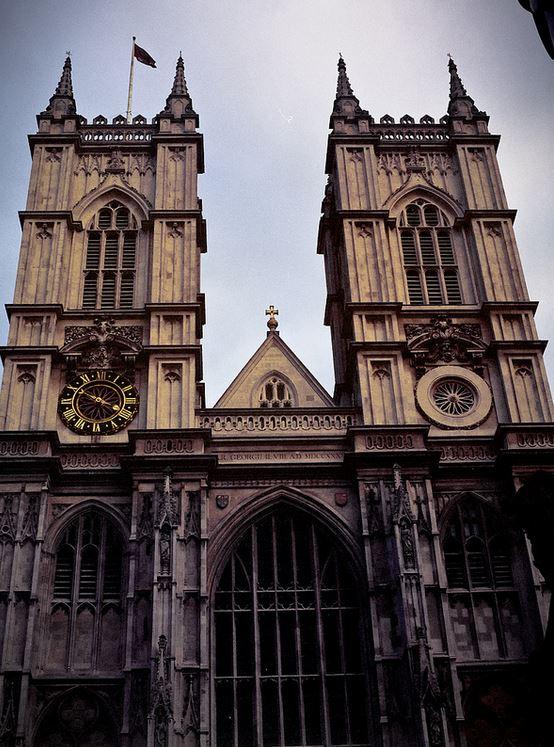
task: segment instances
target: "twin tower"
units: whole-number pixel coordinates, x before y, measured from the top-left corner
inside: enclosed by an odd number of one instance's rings
[[[14,301],[7,306],[10,324],[0,402],[0,740],[4,745],[160,745],[281,745],[481,745],[491,732],[499,744],[533,734],[526,660],[539,646],[547,616],[543,582],[524,536],[510,524],[506,505],[527,477],[552,470],[554,448],[553,409],[533,317],[536,306],[528,297],[495,153],[499,142],[449,61],[450,95],[446,116],[377,120],[359,105],[340,57],[326,160],[327,179],[318,239],[328,281],[325,322],[331,329],[336,385],[331,397],[280,337],[273,314],[265,340],[211,409],[204,404],[201,344],[205,300],[200,290],[200,260],[207,241],[196,179],[203,170],[203,141],[180,59],[165,107],[153,120],[96,117],[90,123],[76,111],[69,61],[31,140],[32,164]]]

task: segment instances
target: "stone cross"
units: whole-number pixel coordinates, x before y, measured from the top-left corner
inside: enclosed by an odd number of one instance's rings
[[[270,318],[267,323],[267,325],[270,331],[275,331],[278,325],[278,321],[274,318],[279,314],[278,308],[277,310],[273,305],[270,305],[268,309],[266,309],[265,314],[271,317]]]

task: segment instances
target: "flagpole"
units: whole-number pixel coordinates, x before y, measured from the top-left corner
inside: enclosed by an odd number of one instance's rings
[[[132,38],[132,45],[130,67],[129,82],[128,91],[127,110],[126,114],[127,118],[127,124],[131,124],[132,106],[133,81],[134,77],[134,62],[135,42],[136,38],[134,35]]]

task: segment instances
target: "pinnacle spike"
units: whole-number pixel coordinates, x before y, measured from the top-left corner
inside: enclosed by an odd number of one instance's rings
[[[336,98],[347,96],[348,97],[353,97],[354,95],[346,70],[346,64],[341,53],[339,53],[338,68],[338,76],[337,83]]]
[[[461,116],[466,118],[470,118],[478,114],[484,115],[485,113],[478,110],[473,99],[467,92],[458,73],[457,67],[451,55],[449,53],[448,68],[450,75],[450,87],[448,113],[451,116]]]
[[[192,101],[188,91],[185,76],[184,62],[181,51],[176,64],[176,70],[172,88],[170,93],[166,100],[166,104],[160,115],[170,115],[180,117],[184,115],[195,117],[197,126],[198,126],[198,118],[192,106]]]
[[[448,67],[450,74],[450,99],[452,100],[458,98],[467,96],[467,92],[459,76],[456,65],[451,55],[449,55]]]
[[[72,115],[76,113],[76,108],[73,91],[72,80],[72,68],[70,55],[68,53],[64,63],[61,76],[54,93],[45,111],[56,116],[65,115]]]
[[[188,92],[184,72],[184,61],[180,52],[177,62],[176,67],[176,71],[172,89],[171,95],[176,95],[181,96],[183,95],[188,96]]]

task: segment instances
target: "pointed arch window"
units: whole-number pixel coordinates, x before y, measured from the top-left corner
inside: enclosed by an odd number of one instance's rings
[[[368,720],[370,711],[367,672],[358,595],[352,570],[330,536],[300,512],[280,509],[251,527],[240,540],[225,567],[215,593],[215,684],[217,745],[362,745],[371,744]]]
[[[293,406],[293,395],[291,387],[282,377],[275,375],[265,380],[261,386],[258,394],[259,406],[265,408],[287,408]]]
[[[452,237],[452,230],[444,213],[435,206],[422,200],[417,200],[406,207],[400,218],[400,239],[407,284],[409,303],[413,305],[438,305],[463,303]]]
[[[50,634],[48,644],[47,668],[59,671],[111,671],[120,667],[121,658],[123,586],[123,561],[121,536],[111,521],[98,512],[88,511],[75,518],[66,528],[57,546],[50,612]]]
[[[134,304],[134,296],[138,227],[136,219],[128,209],[117,201],[112,201],[100,210],[93,219],[87,232],[83,295],[83,307],[93,309],[132,308]]]
[[[459,659],[521,659],[524,655],[521,610],[514,580],[512,552],[510,538],[494,511],[474,497],[467,497],[455,506],[443,533],[442,547],[447,578],[450,613]]]

